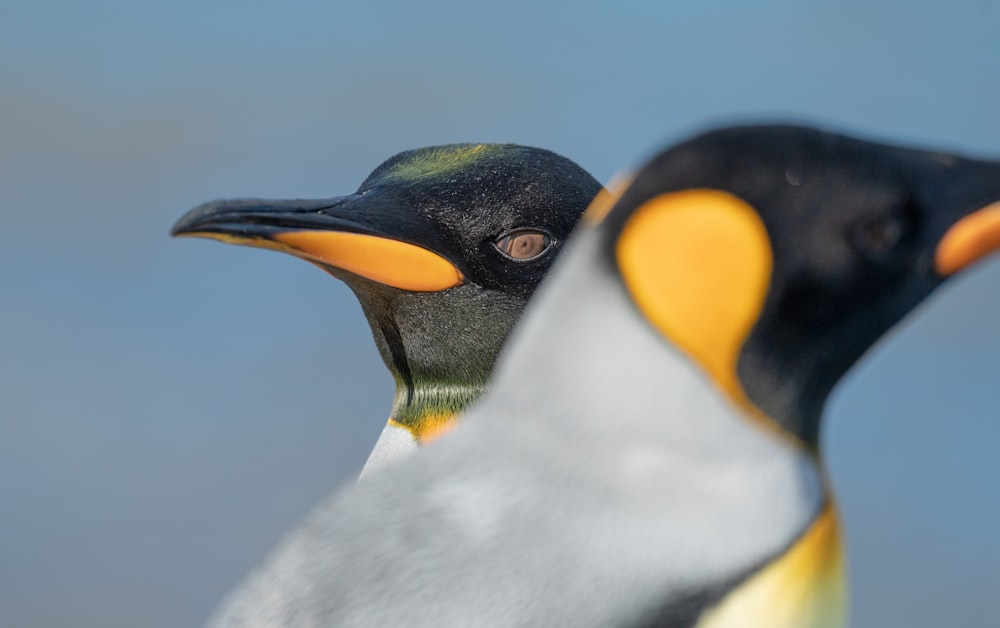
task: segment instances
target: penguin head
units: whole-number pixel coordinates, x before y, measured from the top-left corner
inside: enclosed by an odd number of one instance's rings
[[[1000,246],[1000,163],[880,144],[809,128],[792,126],[747,126],[721,129],[695,137],[658,155],[640,170],[604,220],[612,256],[634,302],[653,326],[698,363],[731,399],[767,417],[811,447],[816,445],[821,411],[828,394],[844,373],[887,331],[949,277]]]
[[[188,212],[173,228],[174,236],[201,236],[236,244],[279,250],[306,259],[348,284],[359,298],[383,358],[405,395],[404,403],[420,403],[412,397],[421,382],[456,391],[456,405],[468,400],[463,388],[480,390],[510,329],[590,200],[602,189],[599,183],[575,163],[550,151],[511,144],[458,144],[423,148],[399,153],[378,166],[352,195],[320,200],[224,200],[204,204]]]

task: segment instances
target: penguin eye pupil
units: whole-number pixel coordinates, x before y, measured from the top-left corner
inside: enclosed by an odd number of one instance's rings
[[[551,245],[551,239],[542,232],[530,230],[522,230],[520,231],[512,232],[498,239],[494,245],[501,253],[515,260],[524,261],[536,258],[543,254]]]
[[[862,225],[857,236],[857,244],[864,254],[875,259],[883,258],[897,247],[903,239],[905,229],[902,221],[892,217],[872,221]]]

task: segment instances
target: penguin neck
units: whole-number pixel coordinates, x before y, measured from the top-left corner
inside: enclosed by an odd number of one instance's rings
[[[792,352],[785,347],[797,345],[792,338],[779,343],[773,336],[763,336],[755,330],[742,349],[738,365],[738,375],[748,399],[791,438],[795,438],[820,457],[819,440],[823,410],[831,390],[854,361],[830,364],[828,356],[837,354],[836,348]],[[779,346],[779,351],[767,350],[773,346]]]
[[[396,384],[395,393],[389,421],[408,430],[417,442],[424,443],[434,438],[450,428],[458,416],[476,399],[482,394],[485,388],[485,382],[448,383],[422,380],[419,373],[409,380],[403,380],[397,371],[390,369],[393,373]]]
[[[348,282],[357,296],[371,327],[374,339],[385,364],[394,378],[395,393],[389,421],[409,430],[417,442],[422,442],[434,437],[453,423],[456,417],[484,392],[497,355],[523,306],[523,300],[468,284],[443,292],[415,293],[377,285]]]

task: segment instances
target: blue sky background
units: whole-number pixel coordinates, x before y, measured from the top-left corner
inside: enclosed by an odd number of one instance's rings
[[[224,196],[323,197],[352,192],[377,164],[399,150],[457,141],[510,141],[547,147],[574,159],[602,181],[671,141],[720,121],[766,118],[814,121],[898,141],[1000,157],[1000,6],[989,0],[894,1],[618,2],[606,7],[515,1],[478,6],[468,2],[146,2],[7,0],[0,4],[0,576],[0,626],[159,627],[197,625],[220,598],[313,503],[359,468],[390,407],[391,387],[350,291],[308,264],[275,253],[167,237],[171,223],[194,204]],[[855,626],[992,625],[1000,613],[1000,463],[1000,398],[1000,264],[994,261],[950,285],[872,353],[835,392],[823,439],[847,530]]]

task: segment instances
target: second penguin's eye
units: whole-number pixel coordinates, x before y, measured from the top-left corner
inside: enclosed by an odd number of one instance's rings
[[[913,220],[909,214],[897,213],[896,214],[884,216],[857,226],[854,231],[853,238],[855,248],[871,261],[879,263],[889,260],[908,240],[913,227]]]
[[[548,250],[551,244],[551,239],[545,234],[539,231],[529,230],[519,230],[506,234],[497,240],[494,245],[501,253],[515,260],[522,261],[530,260],[538,257]]]

